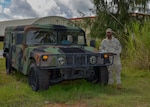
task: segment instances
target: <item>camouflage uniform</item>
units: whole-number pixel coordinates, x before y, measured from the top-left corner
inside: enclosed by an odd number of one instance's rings
[[[106,37],[102,42],[100,47],[100,51],[102,52],[106,52],[115,53],[116,55],[114,57],[114,63],[110,66],[108,66],[109,77],[108,84],[110,84],[110,85],[114,83],[113,72],[114,71],[115,71],[116,79],[116,84],[121,84],[121,76],[120,78],[121,70],[122,67],[121,66],[120,55],[122,48],[118,39],[117,39],[112,36],[112,39],[110,40]],[[112,57],[113,56],[109,57],[112,58]]]

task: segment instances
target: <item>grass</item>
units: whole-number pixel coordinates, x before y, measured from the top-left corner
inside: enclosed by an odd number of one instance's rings
[[[93,84],[88,82],[84,80],[79,80],[60,83],[56,85],[52,86],[47,90],[43,91],[35,92],[34,93],[28,85],[28,78],[19,73],[14,73],[10,75],[6,75],[5,71],[4,62],[5,64],[5,59],[1,58],[3,59],[0,59],[1,64],[0,67],[0,107],[36,107],[52,107],[58,105],[61,107],[60,105],[64,106],[73,107],[79,107],[77,106],[84,107],[138,107],[146,107],[150,106],[150,87],[149,83],[150,79],[150,72],[132,69],[130,69],[123,67],[124,68],[122,74],[122,81],[124,89],[120,90],[118,90],[115,88],[110,87],[106,86],[101,86],[97,84]]]
[[[150,68],[150,62],[149,64],[150,58],[150,44],[149,46],[150,42],[149,40],[150,38],[150,29],[149,31],[150,27],[150,20],[145,20],[141,26],[141,23],[137,22],[132,23],[130,26],[128,24],[128,40],[126,44],[126,49],[124,50],[126,54],[126,58],[130,59],[128,64],[130,67],[130,64],[132,68],[145,69],[145,70]]]
[[[0,50],[4,49],[3,48],[3,42],[0,42]]]

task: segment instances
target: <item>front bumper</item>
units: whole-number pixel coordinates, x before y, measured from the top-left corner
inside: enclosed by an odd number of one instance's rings
[[[104,66],[108,66],[112,64],[113,64],[113,58],[109,59],[109,57],[108,58],[104,58],[104,54],[108,54],[109,55],[109,53],[87,53],[89,54],[85,53],[66,53],[68,54],[64,53],[66,54],[54,54],[46,55],[49,57],[47,61],[43,61],[42,59],[42,55],[40,58],[40,62],[36,64],[42,69],[54,69],[69,68],[85,68],[89,67]],[[58,59],[60,58],[64,58],[64,63],[60,64],[59,60]]]

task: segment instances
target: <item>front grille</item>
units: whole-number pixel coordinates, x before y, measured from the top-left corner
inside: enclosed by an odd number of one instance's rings
[[[79,55],[67,55],[66,58],[66,65],[73,66],[86,65],[87,63],[87,56],[82,54],[77,54]]]
[[[48,65],[44,66],[42,65],[43,63],[41,60],[41,64],[39,64],[42,68],[43,69],[55,69],[58,68],[56,69],[60,68],[58,69],[63,68],[80,68],[78,67],[82,68],[81,67],[87,68],[86,67],[98,66],[102,66],[111,65],[113,61],[113,59],[109,62],[111,63],[104,63],[104,59],[102,57],[103,54],[99,53],[67,53],[63,54],[51,54],[50,53],[48,62],[45,63]],[[58,59],[60,58],[64,58],[64,62],[65,63],[61,64]],[[96,59],[95,61],[97,62],[94,62],[93,57],[93,56],[97,58]]]

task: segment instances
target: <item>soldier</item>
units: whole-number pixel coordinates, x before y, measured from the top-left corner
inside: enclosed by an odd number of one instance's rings
[[[113,32],[111,28],[107,28],[109,29],[106,29],[106,38],[104,40],[103,39],[100,47],[100,51],[103,52],[112,53],[116,54],[114,56],[114,61],[112,65],[110,66],[108,66],[109,77],[108,80],[108,85],[112,86],[114,83],[113,71],[115,73],[116,79],[117,88],[119,89],[123,88],[121,86],[121,68],[122,68],[121,66],[120,55],[122,48],[120,43],[118,39],[117,39],[113,36]],[[109,57],[112,58],[112,56]]]

